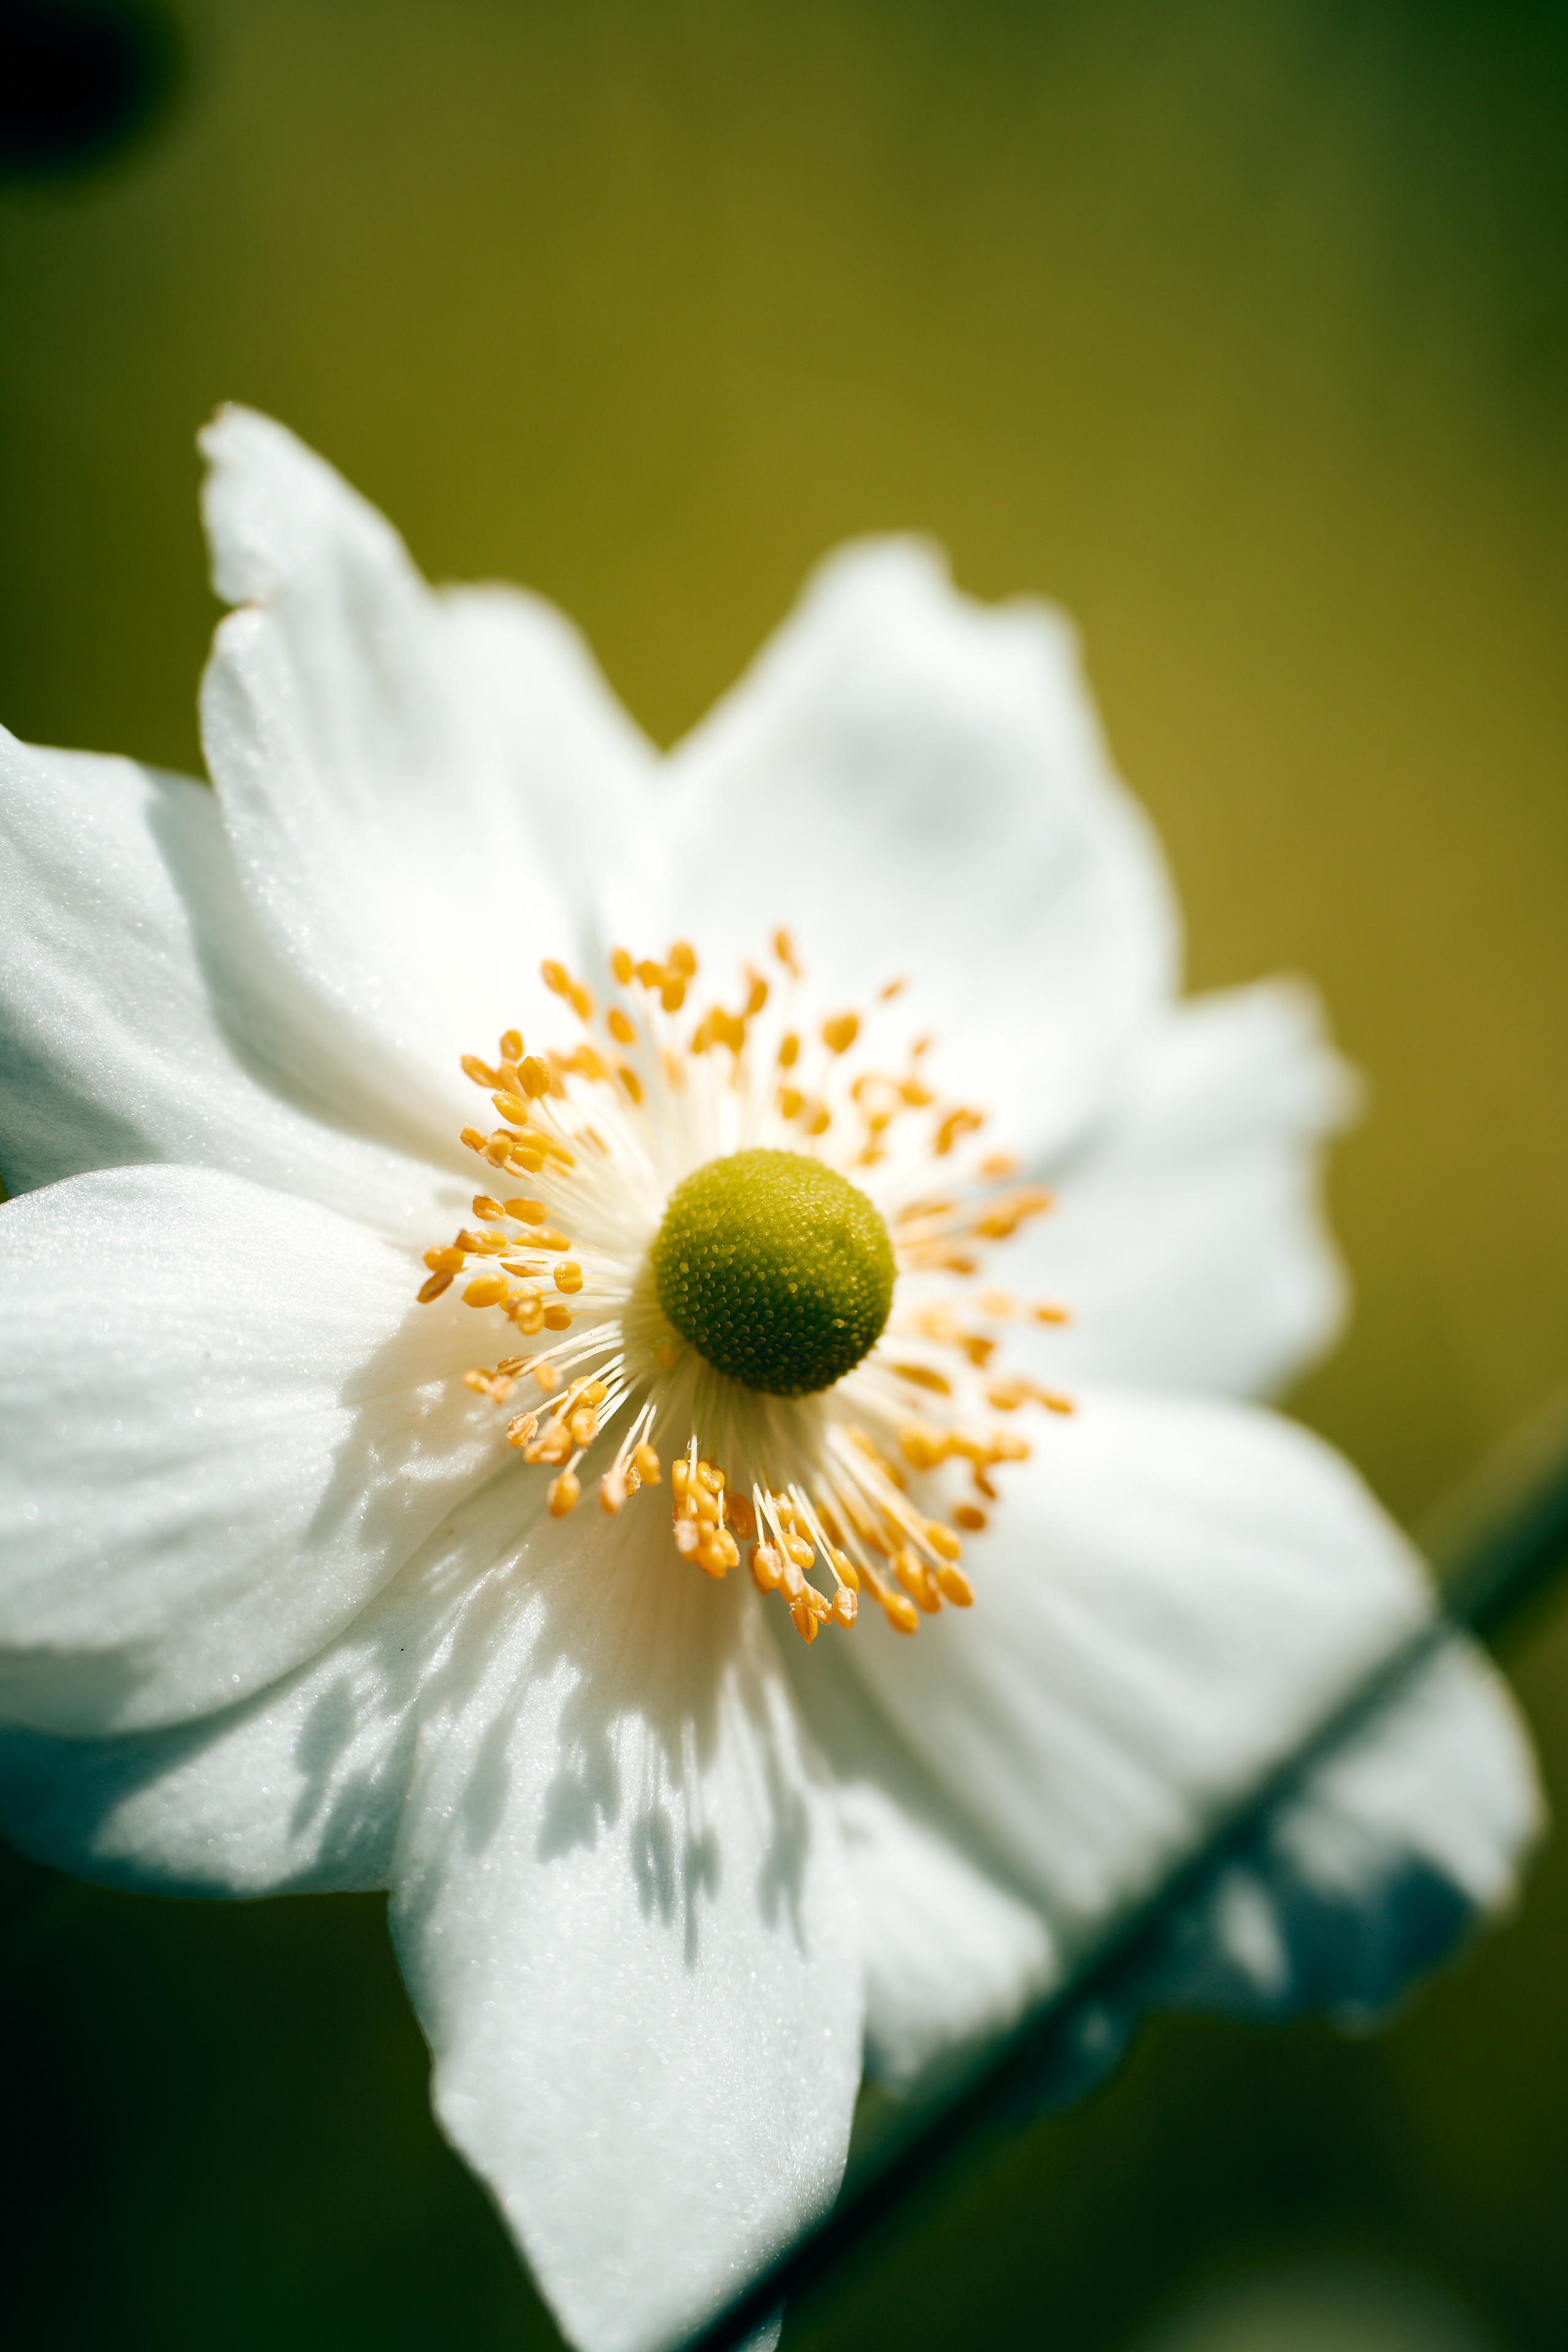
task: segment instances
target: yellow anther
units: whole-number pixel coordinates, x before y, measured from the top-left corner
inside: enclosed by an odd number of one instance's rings
[[[633,1449],[632,1461],[642,1483],[648,1485],[660,1484],[661,1467],[658,1456],[652,1445],[643,1441]]]
[[[625,1063],[616,1065],[616,1075],[635,1105],[640,1105],[643,1098],[642,1084],[636,1070]]]
[[[748,993],[743,1018],[752,1018],[762,1012],[768,1000],[769,985],[764,977],[747,966]]]
[[[504,1295],[507,1287],[504,1278],[498,1276],[483,1276],[469,1283],[462,1295],[465,1303],[473,1307],[488,1307],[496,1304]]]
[[[441,1271],[432,1275],[417,1291],[417,1303],[429,1303],[443,1294],[452,1284],[455,1276],[449,1271]]]
[[[531,1099],[544,1097],[551,1091],[552,1075],[547,1062],[539,1055],[526,1057],[520,1068],[520,1075],[526,1096]]]
[[[906,1549],[895,1555],[893,1563],[894,1572],[905,1591],[920,1610],[928,1614],[935,1614],[941,1607],[941,1593],[935,1578],[928,1568]]]
[[[543,1223],[549,1213],[544,1202],[531,1198],[520,1196],[507,1200],[503,1205],[506,1215],[519,1222],[530,1224]]]
[[[592,1019],[595,1008],[595,1001],[589,991],[579,983],[574,982],[569,984],[566,993],[568,1000],[580,1020],[586,1024]]]
[[[677,1519],[673,1525],[673,1538],[677,1549],[683,1558],[692,1558],[696,1553],[700,1538],[696,1523],[689,1519]]]
[[[778,1098],[778,1105],[782,1117],[787,1120],[793,1120],[799,1116],[805,1103],[805,1097],[796,1087],[786,1086],[780,1088]]]
[[[623,986],[628,985],[634,975],[634,961],[627,950],[619,946],[611,950],[610,967],[616,982]]]
[[[536,1432],[538,1424],[537,1416],[530,1412],[515,1417],[508,1425],[506,1435],[509,1445],[519,1450],[526,1446]]]
[[[679,1013],[684,1003],[686,986],[685,979],[678,973],[670,972],[664,977],[660,989],[661,1008],[668,1013]]]
[[[531,1378],[543,1393],[550,1394],[560,1385],[561,1375],[547,1359],[539,1361],[531,1367]]]
[[[989,1155],[979,1163],[979,1172],[983,1177],[994,1181],[1005,1181],[1017,1173],[1017,1162],[1012,1155],[1005,1152],[996,1152]]]
[[[461,1129],[459,1139],[466,1147],[477,1152],[482,1152],[486,1148],[488,1138],[479,1130],[469,1126]]]
[[[953,1513],[954,1521],[959,1528],[969,1532],[977,1532],[984,1529],[988,1523],[985,1512],[973,1505],[964,1504],[956,1507]]]
[[[739,1549],[732,1536],[724,1528],[704,1533],[694,1555],[700,1567],[715,1580],[721,1580],[739,1560]]]
[[[467,1253],[460,1247],[437,1247],[425,1252],[424,1264],[433,1272],[453,1274],[462,1269]]]
[[[570,978],[564,967],[555,960],[545,960],[541,965],[541,974],[545,985],[550,992],[559,996],[565,997],[571,985]]]
[[[665,968],[650,960],[645,958],[636,966],[636,975],[641,986],[651,992],[663,986],[666,977]]]
[[[529,1246],[552,1252],[561,1252],[570,1249],[572,1245],[570,1238],[565,1234],[547,1226],[541,1226],[531,1233]]]
[[[877,1596],[895,1631],[912,1636],[919,1629],[920,1613],[913,1603],[904,1595],[883,1590]]]
[[[859,1018],[854,1012],[847,1012],[829,1018],[823,1023],[821,1032],[824,1042],[834,1055],[842,1055],[854,1043],[859,1029]]]
[[[825,1133],[831,1123],[830,1114],[826,1105],[819,1104],[805,1123],[805,1132],[812,1138]]]
[[[635,1042],[637,1035],[636,1026],[627,1014],[616,1005],[608,1011],[606,1023],[610,1034],[620,1044],[629,1045]]]
[[[796,960],[789,932],[782,928],[775,931],[773,941],[773,952],[793,976],[798,979],[801,975],[801,969]]]
[[[903,1381],[934,1393],[946,1396],[952,1393],[951,1384],[944,1375],[931,1368],[921,1364],[900,1361],[893,1364],[891,1370]]]
[[[908,983],[906,977],[899,977],[884,984],[878,992],[879,1002],[889,1002],[904,990]]]
[[[669,970],[683,979],[693,978],[698,969],[698,960],[694,950],[689,942],[681,940],[674,943],[669,950],[668,964]]]
[[[501,1204],[491,1197],[484,1193],[474,1196],[472,1203],[473,1213],[482,1220],[499,1220],[504,1213]]]
[[[463,1071],[475,1084],[487,1088],[494,1087],[498,1083],[497,1074],[477,1055],[465,1055],[460,1057]]]
[[[700,1459],[697,1465],[697,1479],[699,1484],[711,1492],[720,1492],[725,1484],[723,1472],[709,1461]]]
[[[789,1068],[794,1066],[798,1058],[800,1048],[800,1038],[796,1033],[787,1033],[779,1046],[778,1060],[780,1067]]]
[[[917,1078],[906,1078],[899,1083],[899,1091],[905,1104],[911,1108],[920,1108],[929,1107],[935,1099],[934,1092]]]
[[[937,1467],[948,1457],[949,1443],[946,1433],[931,1430],[921,1423],[904,1428],[900,1434],[900,1450],[910,1466],[918,1471],[929,1471]]]
[[[492,1096],[493,1106],[502,1118],[517,1123],[525,1123],[529,1116],[528,1103],[522,1097],[501,1089]],[[507,1136],[505,1141],[509,1151],[520,1139]],[[492,1145],[502,1139],[497,1136],[491,1138]]]
[[[964,1608],[971,1606],[973,1601],[973,1591],[968,1580],[959,1569],[944,1561],[934,1571],[937,1583],[944,1598],[953,1605]]]
[[[612,1516],[618,1512],[627,1499],[628,1486],[625,1477],[613,1471],[605,1474],[599,1483],[598,1496],[601,1511]]]
[[[951,1528],[940,1521],[932,1519],[925,1521],[923,1532],[930,1548],[948,1562],[956,1562],[962,1555],[962,1546],[960,1540]]]
[[[567,1427],[574,1446],[584,1450],[599,1433],[597,1417],[592,1407],[584,1405],[573,1412],[567,1418]]]
[[[808,1646],[816,1640],[820,1630],[820,1621],[804,1595],[791,1603],[791,1616],[797,1632]]]
[[[573,1472],[565,1471],[550,1482],[547,1493],[548,1508],[552,1517],[560,1517],[569,1513],[575,1506],[581,1496],[580,1481]]]
[[[490,1394],[492,1375],[481,1370],[471,1370],[464,1374],[464,1384],[472,1391],[486,1395]]]
[[[563,1293],[574,1294],[581,1291],[584,1284],[583,1269],[576,1262],[568,1260],[558,1265],[553,1270],[553,1278],[557,1288]]]
[[[847,1630],[855,1624],[858,1610],[858,1600],[855,1592],[847,1583],[839,1588],[832,1602],[833,1617],[839,1626]]]
[[[784,1548],[789,1559],[803,1571],[810,1568],[815,1555],[815,1545],[805,1538],[790,1533],[784,1538]]]
[[[542,1300],[537,1291],[528,1291],[509,1304],[509,1315],[516,1327],[525,1337],[536,1334],[543,1328],[544,1308]]]
[[[801,1566],[786,1553],[782,1559],[779,1587],[787,1601],[794,1602],[805,1591],[805,1579]]]
[[[1070,1319],[1069,1312],[1065,1307],[1046,1302],[1034,1305],[1029,1311],[1035,1320],[1046,1325],[1060,1325],[1068,1323]]]
[[[755,1514],[750,1502],[745,1496],[737,1493],[729,1493],[726,1497],[724,1507],[725,1521],[742,1541],[751,1541],[756,1534]]]
[[[777,1590],[784,1569],[783,1555],[772,1545],[761,1543],[754,1546],[751,1557],[751,1573],[758,1590],[765,1593]]]
[[[950,1112],[940,1123],[933,1142],[933,1150],[938,1156],[947,1156],[961,1137],[976,1129],[984,1124],[984,1113],[962,1108]]]
[[[542,1319],[543,1328],[553,1332],[562,1332],[569,1328],[573,1319],[571,1313],[563,1304],[552,1304],[543,1308]]]
[[[515,1063],[521,1059],[523,1050],[523,1040],[521,1033],[513,1027],[502,1033],[499,1041],[500,1050],[502,1058]]]
[[[836,1573],[846,1586],[854,1593],[859,1591],[859,1572],[846,1553],[835,1548],[828,1552],[829,1561]]]

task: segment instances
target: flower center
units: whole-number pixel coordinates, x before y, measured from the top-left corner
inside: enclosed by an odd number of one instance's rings
[[[759,1148],[739,1151],[701,1166],[675,1187],[649,1255],[659,1303],[669,1321],[710,1365],[754,1391],[795,1397],[828,1389],[868,1355],[888,1322],[897,1267],[887,1227],[868,1196],[835,1169],[794,1151]]]

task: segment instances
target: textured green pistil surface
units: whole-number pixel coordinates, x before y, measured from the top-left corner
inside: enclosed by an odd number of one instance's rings
[[[867,1355],[887,1323],[896,1268],[888,1230],[868,1198],[837,1171],[795,1152],[753,1148],[708,1163],[675,1189],[650,1255],[659,1303],[669,1321],[714,1367],[756,1390],[783,1396],[826,1390]]]

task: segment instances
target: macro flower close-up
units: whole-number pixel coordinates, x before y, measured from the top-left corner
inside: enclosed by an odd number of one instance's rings
[[[637,730],[557,612],[516,590],[427,588],[387,522],[279,425],[237,406],[206,428],[205,514],[223,619],[201,691],[208,783],[3,738],[0,1126],[5,1556],[0,1599],[0,1822],[26,1853],[106,1882],[213,1896],[384,1887],[445,2131],[490,2189],[567,2337],[589,2352],[640,2352],[700,2323],[834,2199],[862,2077],[914,2095],[954,2074],[1073,1969],[1433,1609],[1423,1563],[1343,1459],[1261,1401],[1336,1336],[1344,1288],[1317,1198],[1320,1152],[1356,1100],[1308,990],[1287,981],[1184,999],[1178,919],[1158,843],[1110,763],[1068,623],[1045,604],[972,602],[921,541],[868,540],[831,556],[736,688],[668,755]],[[1306,1785],[1257,1869],[1205,1890],[1145,1997],[1237,2010],[1374,2013],[1511,1892],[1541,1813],[1530,1752],[1500,1679],[1456,1635],[1382,1722]]]

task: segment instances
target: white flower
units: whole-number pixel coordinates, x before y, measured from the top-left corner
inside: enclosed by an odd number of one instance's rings
[[[103,1878],[212,1893],[384,1885],[446,2129],[492,2188],[569,2335],[595,2352],[648,2345],[711,2308],[835,2192],[862,2064],[909,2084],[1044,1991],[1429,1603],[1418,1563],[1343,1464],[1302,1433],[1246,1403],[1329,1335],[1341,1293],[1313,1207],[1313,1153],[1344,1092],[1307,999],[1281,986],[1178,1003],[1174,912],[1149,831],[1110,773],[1062,623],[1044,609],[970,604],[918,544],[869,544],[835,558],[740,688],[667,760],[638,736],[561,619],[510,591],[430,593],[384,521],[277,425],[231,409],[208,432],[207,518],[225,620],[202,694],[215,793],[120,761],[5,746],[0,1075],[5,1549],[0,1614],[6,1822],[26,1849]],[[1504,1900],[1538,1806],[1527,1751],[1490,1670],[1456,1644],[1379,1738],[1337,1765],[1188,1920],[1168,1988],[1195,2000],[1377,2001],[1426,1950],[1398,1942],[1408,1890],[1446,1891],[1447,1919]],[[760,1188],[711,1163],[759,1150]]]

